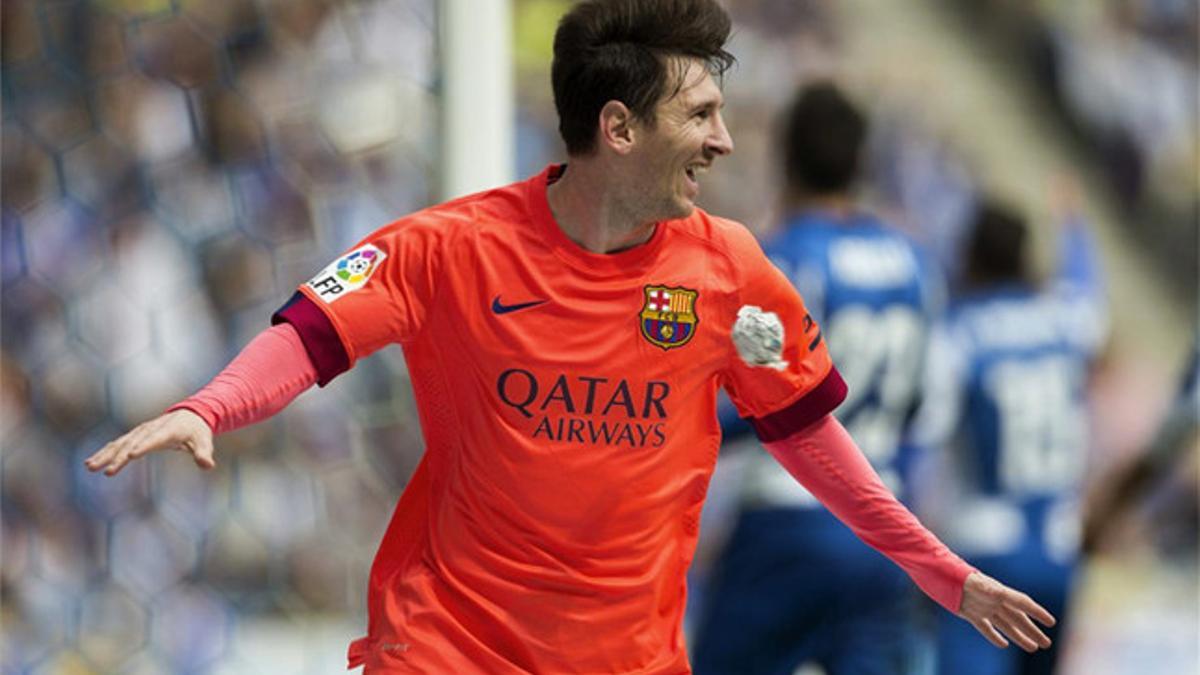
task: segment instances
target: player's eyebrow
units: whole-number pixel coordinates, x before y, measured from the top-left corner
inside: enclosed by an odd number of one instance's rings
[[[690,104],[688,107],[689,113],[693,114],[699,112],[706,110],[722,110],[725,106],[725,101],[719,97],[715,99],[709,99]]]

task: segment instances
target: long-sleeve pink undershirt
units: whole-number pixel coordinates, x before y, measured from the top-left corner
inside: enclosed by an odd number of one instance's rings
[[[926,594],[952,613],[959,609],[965,578],[974,570],[937,540],[886,488],[842,425],[830,414],[783,439],[764,443],[769,452],[802,484],[861,538],[900,566]],[[217,435],[270,418],[316,382],[319,376],[296,330],[289,323],[280,323],[258,334],[227,367],[200,391],[169,409],[187,409],[201,416]]]
[[[843,426],[831,414],[784,439],[765,443],[765,447],[788,471],[861,539],[900,566],[926,594],[952,613],[957,613],[961,603],[963,586],[968,575],[975,570],[951,551],[920,523],[917,519],[885,486]]]
[[[317,373],[296,329],[288,323],[280,323],[258,334],[221,373],[197,393],[173,406],[169,410],[187,409],[199,415],[217,435],[267,419],[283,409],[301,393],[317,382]]]

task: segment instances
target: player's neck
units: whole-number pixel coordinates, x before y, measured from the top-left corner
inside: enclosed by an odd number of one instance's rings
[[[793,213],[805,211],[823,213],[837,220],[843,220],[853,215],[857,210],[856,203],[852,195],[844,193],[815,194],[811,193],[794,193],[787,201],[787,211]]]
[[[548,202],[556,223],[567,237],[586,250],[596,253],[614,253],[645,243],[654,233],[654,221],[637,217],[620,196],[621,190],[609,180],[612,172],[603,170],[595,163],[573,159],[568,168],[559,180],[549,186],[547,193]]]

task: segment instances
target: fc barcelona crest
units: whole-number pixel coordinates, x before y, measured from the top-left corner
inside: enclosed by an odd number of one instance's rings
[[[644,304],[639,316],[640,331],[648,341],[666,350],[682,346],[691,340],[695,333],[698,319],[695,309],[698,291],[680,287],[670,288],[663,286],[646,286]]]

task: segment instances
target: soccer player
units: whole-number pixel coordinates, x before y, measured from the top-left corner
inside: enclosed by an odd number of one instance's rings
[[[367,237],[307,282],[273,317],[273,323],[200,393],[101,449],[86,461],[90,469],[111,474],[150,451],[181,445],[204,469],[214,466],[212,435],[271,415],[312,384],[325,384],[375,350],[397,342],[405,351],[426,441],[425,455],[400,499],[370,572],[368,634],[349,647],[350,667],[364,665],[367,673],[688,672],[681,622],[685,601],[685,574],[696,543],[698,517],[720,443],[714,407],[718,387],[723,386],[781,462],[864,537],[908,571],[927,593],[1004,646],[1007,637],[1030,651],[1050,644],[1032,620],[1050,624],[1054,618],[1029,598],[973,570],[928,533],[887,491],[830,412],[846,390],[799,295],[767,260],[746,228],[695,208],[699,177],[734,147],[721,115],[722,95],[716,79],[733,61],[724,47],[731,20],[714,0],[591,0],[574,5],[557,28],[551,80],[569,160],[526,180],[407,215]]]
[[[797,285],[813,318],[821,324],[830,353],[849,386],[849,394],[836,414],[888,488],[902,496],[904,487],[899,462],[903,434],[914,408],[928,332],[943,291],[934,265],[908,238],[857,206],[854,195],[868,122],[834,84],[822,82],[803,87],[786,113],[783,146],[788,216],[782,228],[764,243],[765,252]],[[757,453],[745,458],[740,514],[715,572],[693,654],[696,673],[791,673],[804,662],[818,662],[829,674],[902,674],[915,659],[911,585],[902,571],[865,545],[766,453]]]
[[[945,512],[938,530],[979,569],[1030,591],[1060,618],[1066,613],[1079,550],[1079,495],[1087,451],[1086,387],[1090,366],[1106,332],[1097,259],[1089,233],[1077,217],[1066,220],[1062,230],[1062,270],[1052,286],[1041,290],[1032,283],[1026,260],[1027,227],[1022,217],[1003,205],[987,202],[980,205],[966,249],[966,288],[935,333],[930,352],[930,379],[918,426],[923,441],[947,449],[943,454],[949,480],[938,480]],[[1053,673],[1058,648],[1027,655],[997,653],[975,635],[939,618],[938,645],[939,672],[950,675],[967,672],[983,675]],[[1048,633],[1061,636],[1064,620]]]

